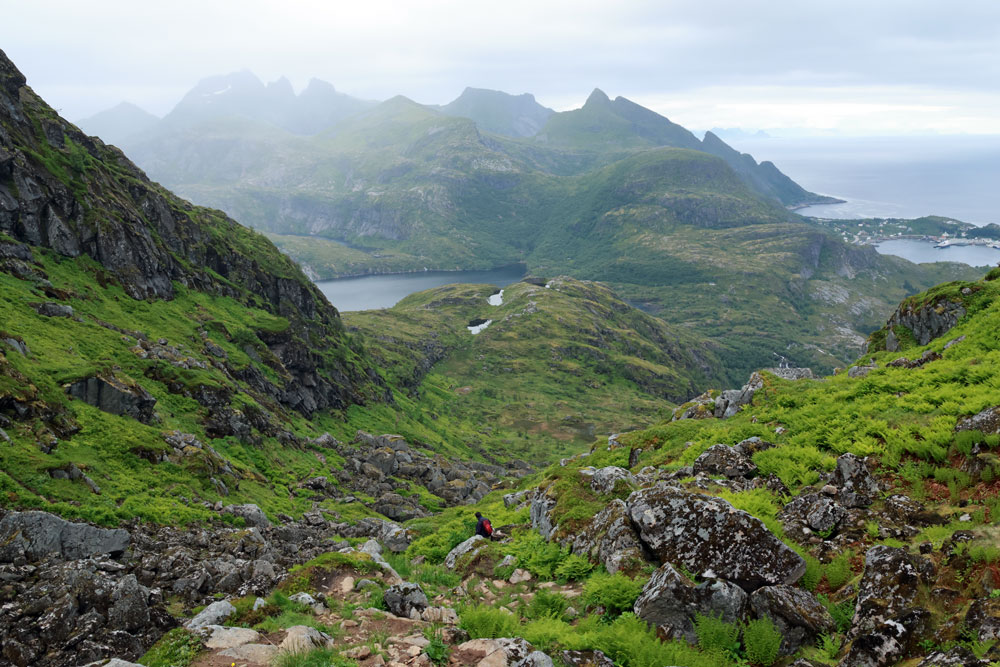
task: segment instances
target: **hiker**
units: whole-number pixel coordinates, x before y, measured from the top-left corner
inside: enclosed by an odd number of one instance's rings
[[[492,539],[493,531],[492,525],[488,518],[484,517],[478,510],[475,514],[477,520],[477,524],[475,530],[475,534],[490,540]]]

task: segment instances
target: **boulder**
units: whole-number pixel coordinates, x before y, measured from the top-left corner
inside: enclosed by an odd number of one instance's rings
[[[744,454],[731,447],[724,444],[716,444],[701,454],[693,463],[694,474],[702,473],[711,476],[723,476],[728,478],[747,477],[753,476],[757,471],[757,466]]]
[[[456,625],[460,622],[455,610],[449,607],[428,607],[421,612],[420,617],[422,621],[443,625]]]
[[[528,490],[524,490],[513,493],[503,495],[503,500],[505,507],[510,508],[519,505],[527,500]]]
[[[798,497],[786,504],[777,516],[788,536],[799,541],[804,541],[814,532],[831,534],[847,515],[847,510],[829,496],[813,493],[809,493]]]
[[[132,632],[142,629],[150,624],[150,610],[147,603],[149,596],[149,590],[139,584],[134,574],[128,574],[119,581],[112,594],[112,606],[108,612],[108,621],[110,626],[114,628]]]
[[[130,533],[123,529],[110,529],[100,528],[81,523],[73,523],[49,513],[40,511],[8,512],[0,522],[0,562],[15,562],[23,558],[33,562],[50,555],[68,559],[86,558],[98,554],[109,554],[116,557],[125,552],[130,542]]]
[[[271,525],[270,521],[261,509],[255,504],[242,504],[240,505],[229,505],[224,507],[222,511],[229,514],[243,518],[248,526],[260,528],[265,528]]]
[[[71,306],[52,302],[45,302],[47,303],[35,304],[34,307],[38,314],[49,317],[63,317],[70,318],[74,316],[74,311]]]
[[[397,616],[419,620],[423,611],[428,608],[428,599],[418,584],[406,582],[388,587],[384,592],[383,599],[388,610]]]
[[[612,573],[620,571],[632,572],[646,563],[640,540],[631,522],[625,502],[619,499],[614,499],[598,513],[591,524],[577,535],[572,545],[572,551],[604,564],[605,568]]]
[[[921,584],[931,584],[933,577],[933,565],[923,557],[910,555],[905,548],[897,548],[881,545],[870,548],[866,554],[864,572],[859,585],[854,617],[849,637],[855,637],[872,631],[911,606],[919,591]]]
[[[880,488],[877,482],[871,474],[868,468],[868,459],[850,453],[838,457],[835,472],[831,483],[839,489],[838,499],[841,504],[848,508],[867,507],[877,498]]]
[[[686,492],[661,481],[655,486],[632,493],[626,502],[630,516],[643,542],[661,562],[676,563],[701,576],[722,578],[737,584],[749,592],[766,585],[793,584],[805,573],[806,565],[803,559],[769,531],[760,520],[718,498]]]
[[[556,499],[549,496],[546,491],[540,489],[536,492],[531,501],[530,512],[530,517],[533,528],[539,532],[546,539],[550,539],[555,531],[556,527],[552,522],[552,511],[556,505]]]
[[[974,601],[970,606],[965,618],[965,626],[971,631],[975,633],[979,641],[1000,640],[1000,598],[981,598]]]
[[[945,518],[935,513],[927,511],[921,504],[902,494],[895,494],[886,498],[884,502],[884,514],[897,524],[918,526],[943,525],[948,522]]]
[[[904,611],[855,638],[847,655],[837,667],[889,667],[915,650],[919,642],[927,630],[931,615],[927,610],[916,608],[903,610]]]
[[[517,638],[476,639],[465,642],[454,647],[451,654],[451,664],[458,664],[473,667],[554,667],[551,658],[533,648],[525,639]]]
[[[622,479],[628,487],[634,487],[636,483],[635,477],[626,469],[616,466],[608,466],[593,471],[590,481],[590,487],[594,492],[602,495],[613,492],[617,483]]]
[[[474,554],[480,549],[488,545],[489,541],[478,535],[474,535],[461,543],[455,547],[449,552],[444,561],[444,565],[449,569],[454,569],[460,559]]]
[[[668,563],[664,563],[649,580],[634,605],[635,614],[657,629],[658,634],[669,639],[684,639],[692,644],[698,641],[694,625],[695,615],[718,616],[727,622],[733,623],[743,620],[746,615],[748,596],[740,587],[720,579],[711,580],[695,585]]]
[[[154,409],[157,400],[138,384],[113,375],[101,377],[96,376],[80,380],[67,386],[66,390],[69,395],[110,414],[129,416],[142,423],[149,424],[156,420]]]
[[[835,632],[836,627],[835,622],[825,607],[811,594],[803,589],[783,585],[763,587],[753,592],[750,597],[750,607],[758,618],[769,617],[781,633],[783,638],[780,649],[781,655],[790,655],[799,649],[803,644],[813,643],[820,634]]]
[[[258,643],[262,638],[259,633],[249,628],[229,627],[217,625],[211,625],[203,628],[210,633],[205,642],[206,648],[213,649],[229,649],[246,644]]]
[[[223,657],[258,665],[269,665],[277,656],[279,652],[278,647],[268,644],[246,644],[220,651],[219,655]]]
[[[222,600],[213,603],[209,605],[194,617],[184,624],[184,627],[192,631],[196,631],[211,625],[222,625],[224,620],[236,612],[236,608],[228,601]]]
[[[935,651],[926,656],[916,667],[986,667],[990,664],[989,660],[977,658],[975,654],[966,646],[958,645],[946,651]]]
[[[560,656],[564,664],[570,667],[614,667],[614,663],[603,652],[598,650],[592,651],[567,651],[562,652]]]
[[[955,428],[956,431],[971,430],[975,430],[980,431],[985,434],[993,434],[1000,433],[1000,406],[996,406],[987,408],[972,416],[959,418]]]
[[[286,635],[279,646],[280,650],[284,652],[301,654],[306,653],[318,648],[326,648],[331,641],[330,636],[311,627],[302,625],[289,627],[286,631]]]

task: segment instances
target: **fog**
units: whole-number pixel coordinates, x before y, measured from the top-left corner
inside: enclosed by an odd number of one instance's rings
[[[0,45],[27,76],[31,85],[67,117],[77,119],[126,101],[163,116],[201,78],[248,68],[267,82],[286,75],[299,90],[313,76],[330,82],[342,91],[361,98],[384,99],[400,93],[423,103],[446,103],[468,86],[533,93],[542,104],[561,110],[579,106],[594,87],[635,100],[689,127],[791,128],[826,133],[1000,133],[1000,4],[993,2],[860,1],[739,3],[708,0],[595,2],[390,2],[266,1],[142,3],[95,0],[85,3],[38,0],[8,4],[0,30]]]

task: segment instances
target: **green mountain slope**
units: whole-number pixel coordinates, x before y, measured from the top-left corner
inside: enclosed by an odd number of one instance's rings
[[[451,285],[411,295],[391,309],[350,313],[344,316],[350,331],[365,334],[370,354],[387,370],[394,385],[408,388],[416,410],[438,422],[440,430],[465,437],[487,450],[539,461],[571,453],[600,433],[607,434],[655,421],[670,402],[680,402],[720,379],[716,345],[628,306],[603,285],[558,277],[547,282],[534,280],[512,284],[492,298],[503,302],[492,306],[487,300],[497,289],[480,285]],[[488,322],[482,331],[473,335],[467,327]]]
[[[445,114],[473,119],[479,128],[489,132],[511,137],[527,137],[534,136],[544,124],[547,118],[553,114],[553,110],[538,104],[532,94],[513,95],[488,89],[466,88],[458,98],[439,108]]]

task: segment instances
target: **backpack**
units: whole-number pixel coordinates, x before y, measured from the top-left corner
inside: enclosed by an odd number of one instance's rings
[[[492,536],[493,532],[492,526],[489,520],[484,518],[483,523],[483,529],[487,536]]]

